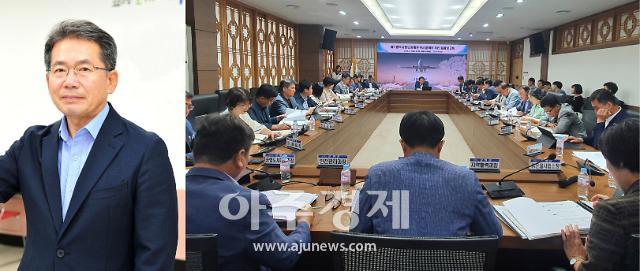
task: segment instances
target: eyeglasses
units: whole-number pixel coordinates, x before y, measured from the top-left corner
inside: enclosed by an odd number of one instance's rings
[[[83,64],[76,66],[72,69],[75,72],[76,76],[84,78],[91,76],[96,70],[112,71],[112,69],[103,68],[94,66],[89,64]],[[71,69],[65,66],[57,65],[47,70],[54,78],[59,79],[63,79],[67,77]]]
[[[186,106],[190,111],[195,109],[195,106],[192,104],[186,104]]]

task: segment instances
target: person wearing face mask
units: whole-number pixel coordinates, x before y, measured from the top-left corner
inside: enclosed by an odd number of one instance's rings
[[[186,175],[186,234],[216,233],[218,241],[218,265],[215,270],[266,270],[264,269],[289,270],[294,266],[300,257],[299,253],[294,250],[271,251],[258,249],[254,244],[275,244],[289,247],[307,245],[310,241],[310,228],[314,216],[311,207],[307,205],[296,216],[296,228],[286,236],[271,215],[272,208],[268,198],[260,192],[243,187],[235,180],[247,166],[249,158],[249,150],[255,135],[251,128],[238,118],[228,114],[205,117],[195,139],[193,149],[195,165]]]
[[[613,93],[604,89],[598,89],[592,93],[590,97],[592,106],[596,112],[596,123],[591,136],[583,138],[570,136],[567,140],[576,143],[583,143],[598,148],[598,142],[599,138],[604,131],[627,118],[627,113],[619,104],[619,100],[615,97]]]
[[[265,126],[258,122],[252,119],[247,112],[251,105],[251,101],[248,96],[246,91],[242,89],[238,88],[231,88],[228,92],[226,103],[227,109],[220,114],[230,114],[243,120],[255,133],[259,133],[267,136],[271,138],[274,138],[278,135],[272,131]]]

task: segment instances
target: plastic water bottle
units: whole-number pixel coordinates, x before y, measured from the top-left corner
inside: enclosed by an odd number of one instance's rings
[[[315,129],[316,123],[315,119],[313,115],[312,114],[309,120],[310,124],[309,122],[309,129],[310,131],[314,131]]]
[[[531,129],[532,128],[532,124],[531,120],[528,120],[527,123],[526,127],[527,131]]]
[[[351,179],[350,172],[349,164],[344,164],[341,173],[340,183],[341,185],[341,193],[342,197],[341,198],[344,205],[346,198],[349,191]]]
[[[564,148],[564,144],[565,138],[557,138],[556,141],[556,159],[560,161],[561,164],[564,164],[563,155]]]
[[[280,163],[280,171],[281,179],[282,183],[286,183],[290,181],[291,179],[291,175],[290,162],[287,156],[285,155],[284,154],[281,158]]]
[[[577,183],[578,187],[577,192],[578,197],[584,200],[589,200],[588,198],[590,182],[588,173],[586,168],[581,168]]]
[[[615,189],[617,188],[617,184],[612,175],[609,172],[608,177],[608,186],[611,188]]]

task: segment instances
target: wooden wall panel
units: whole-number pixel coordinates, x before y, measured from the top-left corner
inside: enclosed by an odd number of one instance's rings
[[[638,2],[633,2],[628,4],[615,8],[559,26],[554,29],[554,35],[553,54],[569,53],[579,51],[600,49],[621,46],[636,44],[640,43],[640,35],[639,6]]]

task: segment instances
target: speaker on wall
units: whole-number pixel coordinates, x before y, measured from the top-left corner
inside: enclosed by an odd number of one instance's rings
[[[533,34],[529,37],[530,47],[530,54],[533,55],[538,55],[547,52],[547,50],[544,39],[544,36],[542,32],[537,33]]]
[[[328,50],[333,51],[335,50],[335,46],[337,31],[332,30],[327,28],[325,28],[323,38],[322,47],[320,48]]]

